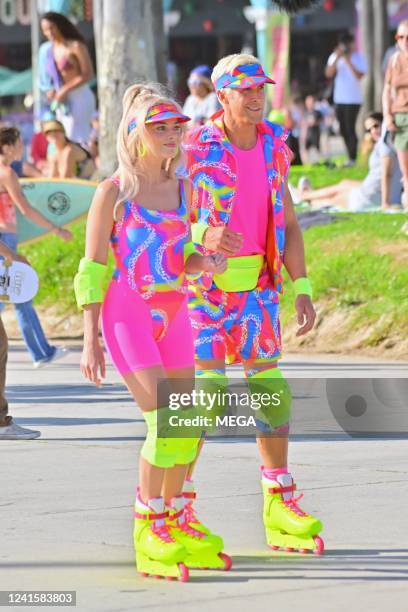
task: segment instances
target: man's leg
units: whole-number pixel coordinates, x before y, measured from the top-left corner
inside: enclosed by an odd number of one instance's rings
[[[351,161],[355,162],[357,157],[357,152],[358,140],[356,132],[356,123],[358,114],[360,109],[360,105],[354,104],[345,105],[345,120],[346,142],[347,149],[349,157]]]
[[[263,519],[265,527],[267,543],[273,549],[283,548],[289,552],[296,550],[303,552],[312,551],[317,554],[322,554],[324,547],[323,541],[318,535],[323,526],[319,520],[300,509],[294,496],[296,486],[288,468],[288,445],[289,423],[291,408],[291,397],[290,390],[281,373],[276,361],[268,361],[264,360],[245,362],[244,366],[251,393],[273,395],[278,394],[280,402],[266,410],[262,408],[257,423],[259,431],[257,440],[262,462],[262,486],[264,497]]]
[[[8,403],[5,397],[5,388],[6,370],[8,350],[8,343],[7,336],[0,316],[0,427],[5,427],[9,425],[11,421],[11,416],[8,415]]]

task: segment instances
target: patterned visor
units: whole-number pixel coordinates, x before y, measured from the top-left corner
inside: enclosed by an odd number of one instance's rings
[[[176,120],[182,123],[189,122],[191,118],[181,113],[175,105],[166,103],[161,103],[152,106],[149,110],[146,116],[145,124],[147,124],[172,120]],[[137,123],[136,119],[132,119],[129,123],[128,128],[128,134],[136,127]]]
[[[244,65],[241,65],[237,67],[230,73],[225,74],[218,78],[214,85],[216,92],[226,87],[230,88],[241,89],[252,88],[266,83],[275,84],[275,82],[265,74],[261,65],[259,64],[248,64]]]

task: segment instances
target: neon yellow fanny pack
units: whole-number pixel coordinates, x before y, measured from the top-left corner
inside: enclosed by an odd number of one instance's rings
[[[217,287],[222,290],[228,292],[250,291],[256,288],[258,280],[264,261],[264,255],[251,255],[228,258],[228,269],[222,274],[214,274],[213,279]]]

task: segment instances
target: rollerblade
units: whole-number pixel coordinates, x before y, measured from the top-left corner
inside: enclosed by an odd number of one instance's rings
[[[160,498],[150,499],[147,506],[139,500],[136,501],[134,517],[134,543],[136,555],[136,566],[140,574],[145,577],[151,575],[157,578],[164,577],[169,580],[176,579],[182,582],[188,581],[189,572],[184,562],[189,553],[183,544],[175,539],[170,533],[170,529],[166,521],[169,513],[164,511],[164,500]]]
[[[170,534],[187,549],[188,555],[184,561],[185,565],[189,568],[204,569],[219,569],[227,571],[231,568],[232,562],[229,556],[222,552],[224,545],[222,538],[219,536],[211,533],[197,518],[190,510],[185,511],[186,504],[183,495],[172,499],[170,503],[169,516],[167,523],[170,527]],[[197,528],[200,527],[207,529],[207,533]]]
[[[322,524],[319,520],[300,509],[297,503],[301,496],[294,498],[293,493],[296,487],[290,474],[281,474],[274,480],[263,478],[262,483],[264,498],[263,518],[265,527],[267,543],[273,550],[282,549],[287,552],[299,552],[303,554],[310,552],[319,555],[324,552],[324,543],[319,534],[322,529]]]

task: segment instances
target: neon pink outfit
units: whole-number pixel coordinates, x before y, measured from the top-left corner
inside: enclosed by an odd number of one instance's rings
[[[237,183],[234,203],[229,221],[228,228],[243,235],[244,239],[243,246],[236,256],[242,256],[266,253],[266,237],[268,222],[268,206],[270,206],[270,195],[262,142],[260,135],[258,134],[256,146],[249,150],[243,150],[232,145],[237,166]]]
[[[122,375],[156,365],[162,365],[166,370],[194,366],[193,341],[187,306],[187,283],[184,271],[184,245],[189,236],[187,213],[183,181],[180,181],[180,205],[178,209],[168,211],[147,209],[132,201],[125,201],[123,217],[114,224],[111,236],[111,245],[115,259],[116,267],[102,306],[102,331],[106,347],[114,364]]]

